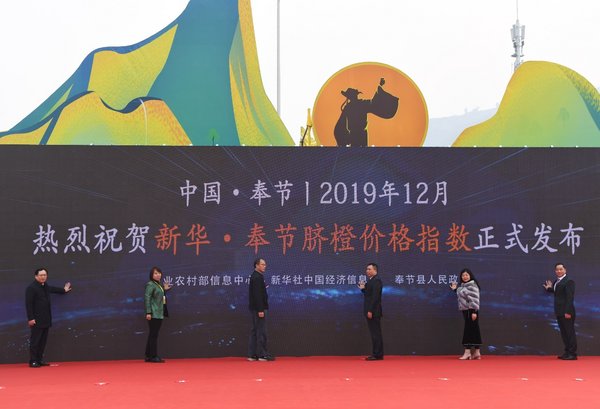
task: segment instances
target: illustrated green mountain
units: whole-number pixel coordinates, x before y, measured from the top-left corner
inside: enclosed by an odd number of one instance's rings
[[[452,145],[458,147],[521,147],[525,146],[532,147],[596,147],[600,146],[600,93],[584,77],[566,67],[548,62],[526,62],[517,69],[508,85],[502,101],[496,114],[488,120],[463,131]]]
[[[132,46],[98,49],[87,56],[75,73],[42,104],[8,132],[0,133],[0,143],[81,144],[155,144],[178,145],[272,145],[279,146],[294,145],[293,141],[265,93],[259,69],[250,4],[250,0],[191,0],[184,12],[172,23],[150,38]]]

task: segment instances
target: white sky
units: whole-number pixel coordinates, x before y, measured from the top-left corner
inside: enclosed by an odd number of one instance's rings
[[[467,110],[493,108],[500,101],[512,73],[510,28],[517,17],[514,0],[281,0],[282,76],[282,117],[294,140],[299,140],[299,128],[306,121],[306,108],[312,107],[320,88],[331,75],[345,66],[362,61],[375,61],[392,65],[409,75],[423,92],[431,118],[460,114]],[[0,4],[0,131],[8,130],[33,110],[73,73],[88,53],[99,47],[128,45],[141,41],[165,27],[183,11],[188,0],[31,0],[27,1],[5,1]],[[520,0],[519,19],[526,27],[525,60],[545,60],[562,64],[580,73],[596,86],[600,86],[600,35],[598,31],[600,0]],[[253,14],[263,81],[272,102],[276,105],[276,0],[252,0]]]

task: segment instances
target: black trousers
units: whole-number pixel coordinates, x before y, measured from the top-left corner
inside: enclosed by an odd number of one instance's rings
[[[30,363],[36,362],[40,362],[43,360],[43,356],[47,341],[49,331],[49,327],[41,328],[35,325],[31,327],[30,346]]]
[[[567,319],[563,316],[557,316],[557,320],[561,335],[565,348],[565,353],[569,355],[577,355],[577,344],[575,328],[575,318],[573,315],[571,319]]]
[[[384,357],[383,342],[381,324],[381,317],[374,317],[371,319],[367,318],[367,322],[372,342],[372,356],[377,357]]]
[[[266,317],[267,313],[266,310],[264,318],[258,317],[258,311],[250,311],[252,320],[251,323],[252,323],[248,346],[248,357],[264,357],[269,355],[267,348],[267,340]]]
[[[482,343],[479,324],[479,312],[477,312],[477,319],[473,321],[471,317],[472,311],[463,310],[462,312],[465,324],[464,327],[462,344],[466,349],[473,348],[479,349]]]
[[[148,358],[154,358],[158,356],[157,352],[158,344],[158,339],[159,331],[161,327],[163,319],[154,319],[154,318],[148,321],[149,328],[149,332],[146,346],[145,357]]]

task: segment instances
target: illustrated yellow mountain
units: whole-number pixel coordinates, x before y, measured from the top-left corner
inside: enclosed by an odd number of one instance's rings
[[[34,111],[8,132],[0,133],[0,144],[58,144],[169,145],[243,145],[284,146],[293,145],[293,141],[265,93],[259,69],[249,0],[190,0],[186,9],[175,21],[154,36],[133,46],[99,49],[89,54],[74,74],[52,95]]]
[[[548,62],[526,62],[517,69],[508,85],[504,96],[497,112],[492,118],[482,123],[464,130],[454,143],[454,147],[521,147],[525,146],[532,147],[596,147],[600,146],[600,94],[584,77],[566,67]]]

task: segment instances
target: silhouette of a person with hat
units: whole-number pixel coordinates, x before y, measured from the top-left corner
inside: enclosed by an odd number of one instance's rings
[[[368,121],[367,114],[371,113],[381,118],[388,119],[392,118],[396,114],[398,107],[398,98],[384,91],[382,87],[385,83],[384,78],[381,78],[378,88],[371,100],[359,99],[358,95],[362,93],[358,90],[353,88],[348,88],[340,93],[346,98],[341,107],[341,114],[334,129],[334,135],[338,146],[368,146]]]

